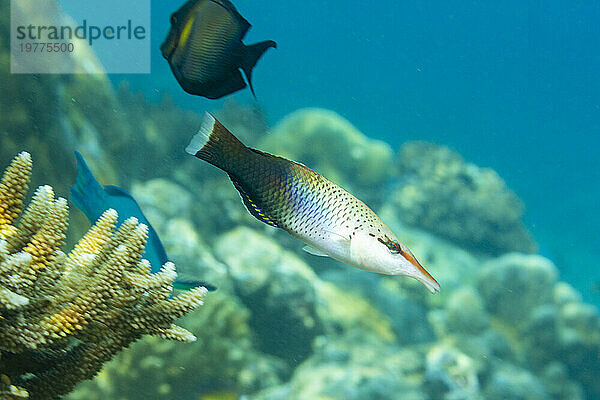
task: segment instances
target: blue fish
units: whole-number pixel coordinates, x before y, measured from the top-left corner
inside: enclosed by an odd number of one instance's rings
[[[104,211],[111,208],[118,212],[117,227],[126,219],[133,216],[148,227],[148,237],[145,250],[144,258],[150,261],[153,273],[159,272],[162,265],[169,261],[165,250],[158,235],[143,213],[137,202],[126,190],[114,185],[102,185],[96,180],[79,151],[75,151],[77,163],[77,175],[75,184],[70,187],[70,200],[77,208],[83,212],[91,224],[98,220]],[[176,289],[184,290],[199,286],[204,286],[210,291],[215,290],[214,286],[201,281],[188,281],[178,280],[173,284]]]

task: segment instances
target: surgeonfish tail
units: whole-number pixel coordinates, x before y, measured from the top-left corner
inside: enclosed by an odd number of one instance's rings
[[[252,83],[252,71],[260,57],[271,47],[277,48],[277,43],[271,40],[267,40],[247,46],[245,48],[245,53],[243,58],[241,67],[245,74],[250,89],[255,98],[256,98]]]
[[[198,158],[202,159],[227,172],[230,172],[235,164],[248,148],[242,143],[217,120],[211,114],[207,112],[204,117],[200,129],[186,148],[186,152]]]

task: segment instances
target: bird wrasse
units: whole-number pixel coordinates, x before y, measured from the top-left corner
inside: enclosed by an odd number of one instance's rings
[[[243,70],[253,95],[254,91],[252,84],[252,71],[258,60],[268,48],[277,47],[274,41],[265,41],[246,46],[242,41],[251,25],[235,8],[229,0],[190,0],[171,16],[171,28],[165,41],[161,46],[162,55],[168,61],[172,71],[181,87],[188,93],[214,99],[219,98],[247,87],[239,69]]]
[[[329,256],[342,262],[365,270],[383,274],[411,276],[421,282],[433,293],[440,290],[440,285],[421,265],[407,247],[399,241],[389,227],[366,205],[344,189],[302,164],[248,147],[241,142],[210,114],[206,113],[199,132],[194,136],[186,149],[187,152],[225,171],[239,192],[246,207],[251,214],[262,222],[284,230],[308,245],[304,249],[311,254]]]

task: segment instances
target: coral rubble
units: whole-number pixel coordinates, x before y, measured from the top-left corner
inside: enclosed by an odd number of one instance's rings
[[[172,322],[202,304],[207,289],[198,287],[173,298],[169,298],[176,275],[174,264],[166,263],[159,274],[151,274],[149,262],[141,259],[147,236],[147,227],[133,218],[128,219],[115,231],[117,212],[108,209],[68,255],[60,250],[66,236],[68,207],[64,198],[55,199],[52,188],[48,186],[38,188],[29,206],[23,211],[23,203],[32,167],[30,154],[23,152],[16,157],[5,172],[0,185],[0,373],[3,377],[0,398],[15,398],[22,386],[32,399],[52,399],[71,391],[77,382],[93,377],[105,362],[131,343],[147,334],[184,342],[195,341],[195,336]]]

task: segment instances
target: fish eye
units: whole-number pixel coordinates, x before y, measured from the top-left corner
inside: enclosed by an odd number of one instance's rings
[[[176,15],[174,14],[172,14],[170,18],[170,22],[171,24],[175,24],[177,21]]]
[[[385,245],[391,253],[396,254],[400,253],[401,252],[401,248],[399,243],[390,239],[387,236],[383,239],[378,237],[378,241]]]

